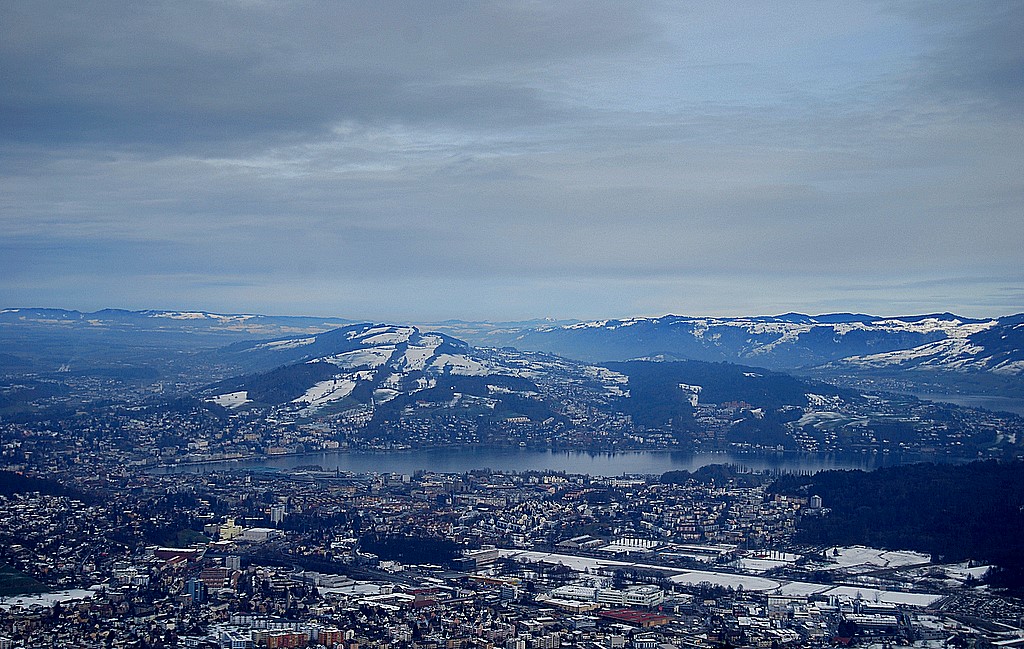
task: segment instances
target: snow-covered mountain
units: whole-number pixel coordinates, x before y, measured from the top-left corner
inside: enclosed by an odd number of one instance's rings
[[[628,361],[597,365],[539,352],[522,352],[510,347],[480,349],[446,334],[422,331],[414,326],[364,323],[317,334],[237,344],[221,352],[225,365],[274,366],[208,386],[197,395],[216,412],[219,406],[241,420],[301,429],[308,426],[338,430],[344,440],[378,444],[404,444],[410,440],[428,444],[487,443],[548,447],[561,444],[584,448],[689,448],[737,445],[744,448],[847,449],[922,443],[918,431],[948,430],[950,435],[962,435],[958,415],[947,408],[922,406],[916,398],[872,394],[749,366],[693,360],[669,362]],[[1003,443],[990,437],[972,437],[971,453]],[[893,412],[906,412],[905,418],[893,418]]]
[[[484,349],[506,348],[549,353],[587,363],[633,359],[722,361],[784,371],[793,371],[846,384],[880,386],[860,380],[881,381],[891,389],[923,392],[946,391],[1018,397],[1024,393],[1024,314],[995,319],[971,319],[947,313],[894,317],[844,313],[814,316],[790,313],[778,316],[724,318],[675,316],[575,322],[480,323],[449,321],[421,327],[389,325],[387,331],[349,336],[354,330],[369,331],[370,325],[354,325],[346,319],[158,310],[132,311],[113,309],[85,312],[57,309],[16,308],[0,310],[0,373],[95,372],[125,376],[160,375],[163,380],[190,383],[270,370],[280,366],[337,356],[335,364],[370,365],[367,353],[381,363],[393,361],[373,336],[395,337],[413,355],[402,362],[429,375],[450,364],[455,376],[483,366],[480,349],[470,350],[462,340]],[[433,351],[447,349],[450,357],[446,359]]]
[[[935,446],[934,431],[948,431],[951,439],[991,429],[949,407],[924,405],[912,397],[885,396],[890,377],[877,378],[889,366],[904,390],[912,366],[988,370],[973,384],[989,395],[998,381],[1021,383],[1022,317],[987,322],[944,315],[886,319],[852,315],[722,319],[673,317],[584,323],[512,323],[476,328],[478,347],[447,333],[474,323],[449,323],[445,333],[399,324],[349,324],[328,330],[326,321],[194,312],[79,312],[17,309],[0,312],[0,379],[7,380],[0,409],[58,416],[72,403],[88,404],[99,395],[121,409],[125,404],[186,414],[200,411],[237,422],[245,437],[299,445],[309,430],[331,430],[333,442],[376,448],[380,445],[514,444],[549,448],[716,448],[737,444],[745,448],[859,449],[908,443]],[[587,345],[596,358],[650,358],[669,362],[596,363],[514,348],[553,341],[574,349]],[[833,368],[806,374],[840,384],[830,385],[764,368],[771,363]],[[1013,432],[993,440],[977,433],[967,451],[972,455],[1018,439]],[[958,392],[969,379],[954,375]]]
[[[856,369],[904,369],[990,372],[1001,375],[1014,376],[1024,375],[1024,316],[1020,315],[951,329],[946,338],[911,348],[873,354],[847,357],[832,364],[835,368]]]
[[[744,363],[778,369],[808,368],[849,359],[848,367],[896,366],[912,360],[915,366],[959,370],[993,371],[1008,374],[1021,374],[1021,315],[995,319],[970,319],[946,313],[890,318],[858,314],[835,314],[812,316],[798,314],[764,317],[715,318],[676,316],[595,321],[522,330],[491,332],[489,342],[530,350],[545,351],[592,362],[638,358],[688,359]]]
[[[415,400],[422,403],[448,403],[460,399],[484,409],[503,411],[543,410],[543,397],[554,384],[573,384],[581,390],[592,392],[594,398],[622,396],[627,378],[609,370],[538,353],[523,353],[508,349],[475,349],[462,341],[440,333],[425,333],[412,326],[362,323],[314,335],[232,345],[223,352],[239,363],[276,369],[218,383],[208,390],[208,400],[231,409],[254,405],[284,406],[307,415],[320,410],[341,410],[367,404],[378,406],[397,400],[403,405]]]

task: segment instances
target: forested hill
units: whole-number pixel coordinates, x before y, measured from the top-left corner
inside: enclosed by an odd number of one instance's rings
[[[57,482],[52,480],[28,476],[12,471],[0,471],[0,496],[10,496],[14,494],[36,492],[49,495],[68,496],[86,500],[89,496],[74,489],[69,488]]]
[[[861,544],[888,549],[907,549],[931,553],[934,558],[944,561],[978,560],[995,563],[1000,568],[993,577],[993,584],[1012,588],[1016,592],[1024,592],[1024,481],[1024,462],[986,461],[961,465],[921,464],[888,468],[874,471],[825,471],[812,476],[782,475],[769,490],[777,493],[821,496],[824,507],[832,511],[821,517],[803,517],[796,540],[812,544],[841,545]]]

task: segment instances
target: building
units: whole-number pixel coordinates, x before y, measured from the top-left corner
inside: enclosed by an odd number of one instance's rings
[[[218,537],[222,540],[230,541],[240,536],[243,532],[243,528],[235,524],[235,520],[229,518],[226,524],[219,526],[218,533]]]
[[[476,569],[487,568],[493,566],[499,557],[499,551],[495,548],[483,548],[485,549],[466,551],[464,554],[465,559],[472,560]]]
[[[186,591],[190,597],[193,604],[200,604],[205,602],[207,598],[208,587],[204,582],[199,579],[193,578],[187,582]]]
[[[266,646],[270,649],[275,649],[285,647],[299,647],[306,646],[309,641],[309,634],[305,632],[295,631],[271,631],[265,634]]]
[[[284,504],[275,504],[270,507],[270,521],[276,525],[281,523],[284,519],[286,515],[286,509]]]
[[[668,616],[631,609],[611,609],[598,613],[601,617],[613,620],[634,626],[645,628],[667,624],[672,619]]]
[[[271,528],[256,527],[245,529],[238,537],[239,541],[255,543],[263,543],[276,538],[283,538],[284,534],[278,530]]]

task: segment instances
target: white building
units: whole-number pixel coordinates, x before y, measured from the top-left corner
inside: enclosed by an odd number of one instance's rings
[[[269,528],[254,527],[246,529],[236,538],[241,541],[256,543],[263,543],[275,538],[283,538],[284,534],[280,531],[275,529]]]
[[[550,590],[549,597],[565,600],[596,602],[608,606],[632,606],[650,608],[654,607],[664,602],[665,598],[663,590],[657,586],[649,585],[638,585],[622,590],[608,588],[600,589],[589,587],[567,585]]]

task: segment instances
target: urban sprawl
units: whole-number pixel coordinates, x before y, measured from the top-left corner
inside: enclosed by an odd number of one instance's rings
[[[793,532],[802,516],[830,516],[828,503],[816,496],[786,497],[732,478],[666,483],[657,476],[598,477],[560,473],[495,471],[350,474],[311,466],[280,473],[191,469],[164,475],[85,438],[60,449],[24,437],[4,442],[3,459],[7,471],[59,480],[66,492],[22,491],[0,497],[0,563],[5,573],[38,585],[35,591],[0,596],[0,647],[253,647],[616,648],[831,647],[835,646],[1024,647],[1021,602],[977,587],[989,566],[964,563],[937,566],[925,555],[860,547],[804,547],[793,544]]]

